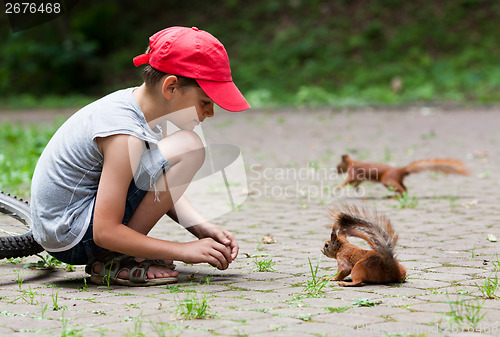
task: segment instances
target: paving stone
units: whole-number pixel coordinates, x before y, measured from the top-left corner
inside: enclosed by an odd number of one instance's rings
[[[403,264],[408,270],[424,270],[435,267],[440,267],[441,265],[442,264],[417,261],[408,261]],[[405,260],[420,259],[423,257],[421,255],[418,255],[414,256],[408,256]]]
[[[426,293],[426,290],[415,288],[407,288],[405,287],[406,283],[403,283],[402,286],[395,286],[390,288],[390,292],[389,294],[388,289],[384,288],[375,289],[374,288],[373,293],[378,294],[384,296],[397,297],[410,298],[416,296],[421,295]]]
[[[294,325],[299,324],[303,321],[299,319],[280,317],[270,317],[268,318],[253,320],[251,325],[242,325],[235,327],[234,325],[229,327],[225,327],[221,329],[217,329],[217,332],[222,335],[241,334],[239,335],[252,334],[261,334],[267,332],[277,331],[285,327],[289,328]]]
[[[423,279],[441,281],[455,282],[459,281],[462,282],[471,279],[471,276],[467,275],[454,274],[448,273],[427,272],[419,274],[419,278]]]
[[[326,310],[322,309],[318,309],[306,307],[290,307],[286,308],[282,308],[270,309],[267,313],[275,316],[286,317],[297,318],[306,321],[310,320],[313,317],[320,314],[324,314]]]
[[[386,322],[388,323],[373,324],[368,326],[364,328],[364,331],[369,332],[374,332],[378,333],[378,336],[389,335],[402,336],[418,336],[422,335],[426,336],[431,333],[439,333],[440,331],[438,326],[429,325],[425,324],[416,324],[416,322]]]
[[[247,322],[252,320],[261,319],[269,317],[270,316],[266,313],[257,311],[247,310],[240,308],[239,310],[235,309],[230,311],[226,310],[222,313],[219,315],[223,318],[234,321],[238,321]]]
[[[373,292],[364,290],[354,291],[356,290],[347,290],[350,289],[354,289],[352,288],[348,288],[346,287],[341,290],[334,292],[329,295],[330,298],[336,298],[340,299],[354,301],[352,300],[365,299],[380,299],[382,296]]]
[[[405,283],[405,286],[410,287],[422,289],[437,289],[445,287],[450,284],[448,283],[439,281],[431,280],[427,280],[422,278],[418,279],[417,278],[413,278],[411,279],[407,279]]]
[[[332,322],[355,329],[371,324],[385,322],[385,319],[372,314],[371,315],[363,314],[365,315],[357,314],[353,314],[345,312],[343,313],[331,313],[320,315],[314,316],[314,321],[327,322]]]
[[[335,308],[352,307],[352,300],[343,300],[324,297],[318,298],[304,298],[296,301],[297,305],[305,306],[313,308]]]
[[[389,319],[395,314],[400,313],[404,313],[408,312],[408,310],[401,308],[390,306],[386,306],[388,304],[378,303],[375,308],[371,307],[354,307],[349,309],[349,313],[354,314],[372,315],[376,312],[377,316],[382,318]]]
[[[424,304],[418,304],[409,306],[408,309],[416,311],[422,311],[434,313],[439,313],[450,312],[450,305],[447,303],[432,302],[428,302]]]
[[[476,275],[474,274],[482,273],[484,270],[484,264],[483,266],[481,262],[481,267],[478,262],[474,263],[477,267],[478,268],[469,268],[466,266],[467,262],[471,262],[470,261],[464,262],[466,261],[460,261],[460,266],[454,267],[441,267],[428,269],[427,271],[432,272],[444,273],[457,274]]]
[[[421,303],[426,303],[420,299],[415,298],[399,297],[387,297],[389,298],[384,298],[381,303],[385,306],[404,307]]]

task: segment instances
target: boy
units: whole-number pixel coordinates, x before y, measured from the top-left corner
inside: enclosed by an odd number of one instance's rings
[[[164,284],[177,281],[178,272],[173,270],[172,261],[177,260],[189,263],[208,263],[220,269],[226,269],[238,254],[238,244],[233,234],[205,220],[190,204],[183,193],[204,161],[205,154],[202,142],[193,130],[194,126],[214,114],[213,107],[214,103],[229,111],[242,111],[250,107],[232,80],[228,57],[223,45],[212,35],[196,28],[170,27],[151,36],[148,51],[133,59],[136,66],[148,64],[143,72],[144,83],[139,87],[117,91],[83,108],[66,121],[51,139],[37,163],[32,182],[31,201],[34,237],[53,257],[70,264],[85,264],[92,281],[98,284],[110,283],[134,286]],[[198,241],[179,243],[148,237],[148,233],[165,213],[197,237]],[[166,137],[160,126],[166,119],[182,129]]]

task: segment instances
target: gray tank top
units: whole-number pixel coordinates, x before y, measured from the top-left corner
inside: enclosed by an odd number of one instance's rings
[[[132,94],[134,88],[128,88],[108,95],[84,107],[68,119],[57,131],[47,145],[37,163],[32,180],[31,193],[31,205],[33,220],[33,233],[35,239],[45,250],[55,252],[68,250],[78,243],[85,233],[89,225],[102,169],[103,157],[97,146],[96,138],[120,134],[127,134],[156,145],[162,137],[161,130],[152,130],[147,123],[144,116]]]

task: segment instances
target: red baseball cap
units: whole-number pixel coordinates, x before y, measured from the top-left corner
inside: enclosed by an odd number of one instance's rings
[[[156,33],[150,37],[149,42],[150,49],[148,53],[137,56],[133,60],[135,66],[147,64],[158,70],[166,73],[195,79],[205,93],[219,106],[229,111],[241,111],[250,108],[250,106],[232,80],[231,72],[228,55],[221,42],[209,33],[194,27],[170,27]]]

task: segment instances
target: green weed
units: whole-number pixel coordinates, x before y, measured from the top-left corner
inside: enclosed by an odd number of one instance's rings
[[[276,272],[276,270],[272,267],[275,265],[275,261],[274,263],[271,258],[267,259],[263,259],[259,260],[260,259],[255,258],[254,263],[255,263],[255,267],[251,270],[253,271],[264,272]]]
[[[128,330],[125,336],[128,337],[147,337],[148,335],[143,332],[142,331],[142,315],[140,315],[135,318],[134,319],[134,328],[132,331]]]
[[[48,310],[48,304],[44,303],[43,304],[42,297],[41,295],[40,297],[41,313],[41,319],[44,319],[45,318],[45,314]]]
[[[53,304],[53,309],[54,311],[63,310],[67,308],[63,306],[60,306],[58,303],[58,299],[59,291],[58,289],[57,291],[54,295],[54,293],[51,295]]]
[[[492,257],[491,262],[493,266],[495,272],[496,271],[500,271],[500,263],[499,259],[498,254],[496,254],[495,259]]]
[[[211,284],[211,281],[213,277],[213,274],[209,274],[211,275],[207,275],[204,279],[204,284],[209,285]]]
[[[107,274],[103,276],[103,278],[106,282],[106,285],[109,290],[111,283],[111,271],[113,270],[113,266],[114,260],[112,260],[110,264],[109,270]]]
[[[475,258],[476,254],[476,246],[475,243],[471,251],[471,258],[469,260],[471,261]]]
[[[22,279],[19,272],[17,275],[16,281],[18,284],[19,290],[22,290],[22,285],[24,281],[23,277]]]
[[[65,270],[68,271],[74,271],[74,266],[72,265],[67,264],[58,260],[49,254],[45,254],[45,256],[39,254],[35,254],[40,260],[36,262],[26,264],[22,267],[27,268],[38,269],[51,270],[56,268],[60,268]]]
[[[421,139],[426,140],[431,139],[436,137],[436,134],[434,130],[430,130],[428,133],[424,133],[420,135]]]
[[[118,296],[135,296],[135,294],[130,292],[131,291],[126,291],[126,292],[119,294],[116,295]]]
[[[87,292],[88,290],[87,278],[85,278],[83,279],[84,285],[84,287],[83,285],[80,289],[79,287],[80,291]]]
[[[212,316],[209,312],[209,305],[206,296],[204,296],[200,299],[195,295],[191,295],[181,301],[177,302],[177,313],[183,316],[187,319],[202,319]]]
[[[174,325],[171,325],[167,323],[163,322],[154,322],[150,321],[151,326],[153,331],[155,332],[158,337],[167,337],[166,331],[171,331],[175,329],[180,330],[180,328]],[[167,335],[170,337],[179,336],[181,332],[177,332],[177,334],[173,335],[170,333]]]
[[[460,297],[455,300],[450,300],[448,295],[448,303],[450,307],[450,312],[445,314],[445,318],[450,322],[452,322],[461,326],[466,326],[475,329],[480,321],[483,319],[486,313],[482,313],[482,308],[484,304],[484,301],[481,302],[478,298],[467,300],[461,297]]]
[[[495,294],[500,285],[499,283],[499,279],[497,274],[494,274],[496,275],[492,278],[487,277],[482,285],[475,283],[478,288],[481,292],[484,298],[492,299],[497,297],[499,297]]]
[[[63,315],[61,318],[62,327],[62,331],[60,337],[83,337],[83,335],[84,334],[80,333],[80,330],[74,329],[68,326],[68,320],[63,318],[65,317]]]
[[[21,299],[24,301],[28,304],[37,304],[39,303],[35,301],[36,291],[32,290],[30,285],[28,288],[30,290],[23,290],[22,287],[24,280],[25,279],[21,278],[20,273],[17,274],[17,278],[16,280],[18,284],[19,290],[22,294],[13,300],[8,303],[13,303]]]
[[[26,302],[30,304],[32,305],[37,304],[39,303],[35,300],[36,293],[37,295],[36,291],[32,290],[31,287],[32,286],[29,286],[27,291],[24,291],[25,294],[28,298],[30,300]]]
[[[329,278],[322,277],[318,276],[319,265],[321,258],[319,258],[317,263],[315,267],[313,268],[310,258],[308,258],[309,265],[311,274],[311,280],[307,280],[302,293],[309,297],[318,297],[325,292],[323,289],[329,282]]]
[[[380,303],[380,301],[374,301],[367,298],[363,298],[361,299],[357,299],[353,300],[353,306],[356,307],[373,307]]]
[[[169,293],[194,293],[197,291],[192,289],[187,288],[187,286],[171,285],[170,286],[166,286],[163,288],[169,291]]]
[[[456,208],[457,204],[458,197],[454,196],[450,196],[449,198],[450,204],[450,210],[452,211]]]
[[[397,208],[403,209],[410,208],[416,208],[418,204],[418,198],[416,197],[409,197],[407,191],[403,191],[402,195],[398,195],[396,196],[396,200],[398,203]]]
[[[8,261],[7,262],[15,265],[20,264],[23,260],[23,258],[10,258],[6,260]]]
[[[329,312],[333,312],[340,313],[344,312],[349,309],[353,307],[349,306],[344,306],[342,307],[325,307],[324,309],[328,310]]]
[[[32,286],[29,286],[29,290],[21,290],[22,294],[13,300],[7,303],[13,303],[21,299],[27,303],[27,304],[34,305],[39,303],[35,300],[36,293],[37,295],[36,291],[32,290],[31,287]]]

